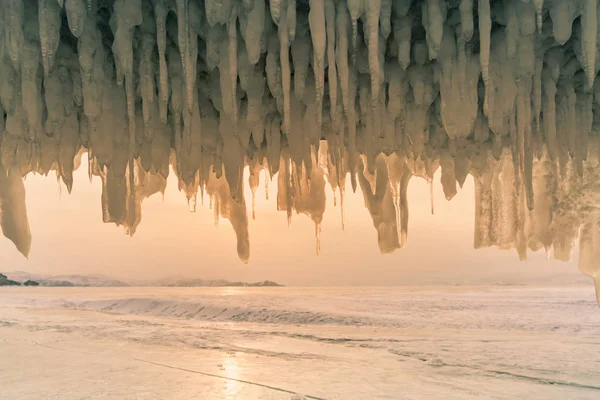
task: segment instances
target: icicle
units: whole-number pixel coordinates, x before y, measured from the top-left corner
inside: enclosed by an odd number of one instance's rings
[[[207,29],[205,40],[206,44],[206,63],[208,71],[212,71],[219,65],[220,59],[220,49],[224,34],[224,28],[221,24],[217,24]]]
[[[348,117],[349,107],[349,95],[350,88],[349,83],[348,48],[349,28],[348,23],[350,18],[347,8],[342,2],[338,2],[336,17],[336,26],[337,30],[336,37],[336,61],[342,95],[342,102],[345,116]]]
[[[290,107],[291,85],[290,57],[288,23],[288,18],[281,18],[278,28],[280,47],[281,83],[282,81],[283,95],[283,132],[287,134],[290,132]]]
[[[322,102],[324,91],[324,75],[325,63],[326,41],[325,13],[324,0],[310,0],[309,24],[312,40],[314,56],[313,64],[315,77],[316,87],[317,122],[317,128],[320,132],[322,117]]]
[[[283,89],[281,85],[280,60],[280,46],[276,35],[273,35],[269,40],[266,62],[266,67],[265,65],[268,87],[273,97],[275,98],[278,110],[281,114],[282,106],[281,102],[283,95]]]
[[[319,223],[315,223],[315,227],[316,247],[316,254],[317,256],[320,255],[321,245],[321,224]]]
[[[358,47],[358,20],[361,16],[363,11],[363,0],[347,0],[347,7],[351,18],[352,24],[352,52],[353,60],[355,60],[356,54]]]
[[[430,200],[431,210],[431,214],[434,215],[434,187],[433,179],[431,179],[430,181],[429,179],[430,195]]]
[[[427,33],[426,38],[429,51],[429,58],[432,60],[437,58],[437,54],[440,49],[441,40],[442,40],[444,24],[446,17],[446,2],[443,0],[429,0],[422,2],[423,8],[424,25]]]
[[[379,92],[381,83],[380,80],[379,45],[379,17],[382,0],[369,0],[367,8],[367,21],[369,34],[368,37],[368,48],[369,70],[371,81],[371,86],[372,106],[376,107],[379,97]]]
[[[114,9],[116,19],[116,29],[112,49],[115,56],[115,61],[117,72],[116,80],[118,84],[122,84],[124,77],[125,83],[125,89],[127,100],[127,112],[129,120],[129,155],[132,159],[135,146],[135,107],[133,73],[133,28],[142,23],[141,4],[141,0],[115,0]]]
[[[88,158],[87,156],[88,162],[88,178],[90,183],[92,183],[93,177],[93,171],[94,167],[92,151],[88,151]]]
[[[519,82],[519,93],[517,99],[517,108],[518,146],[517,144],[519,161],[525,189],[526,201],[529,211],[533,209],[533,179],[532,175],[533,169],[533,149],[531,149],[531,79],[522,78]]]
[[[504,0],[503,4],[506,16],[506,22],[505,33],[507,50],[506,53],[507,57],[512,60],[515,57],[520,36],[519,29],[519,17],[517,14],[517,9],[516,0]]]
[[[412,176],[412,174],[409,169],[405,166],[400,183],[400,219],[401,219],[399,244],[401,249],[405,247],[408,233],[408,224],[409,220],[408,209],[408,197],[407,195],[408,185]]]
[[[38,14],[39,21],[40,41],[42,58],[45,76],[47,77],[54,63],[55,54],[60,41],[60,27],[61,23],[60,18],[60,6],[53,0],[40,0]]]
[[[254,5],[252,9],[248,14],[247,20],[247,27],[244,34],[247,51],[250,64],[254,65],[259,61],[261,53],[261,37],[262,37],[265,24],[265,0],[254,0]]]
[[[255,197],[256,191],[255,187],[252,191],[252,219],[254,220],[256,219],[255,214]]]
[[[194,104],[194,94],[197,90],[196,83],[198,50],[198,35],[200,30],[201,12],[197,3],[195,2],[188,2],[188,23],[187,32],[188,36],[186,42],[187,46],[186,53],[187,62],[185,70],[186,86],[188,113],[192,114],[192,108]]]
[[[581,17],[582,41],[582,46],[585,62],[584,69],[586,74],[588,87],[593,87],[596,73],[596,67],[595,62],[596,58],[597,34],[598,29],[597,10],[597,0],[583,0],[583,8]]]
[[[5,111],[2,105],[2,102],[0,98],[0,132],[4,132],[6,128],[6,127],[5,114],[4,116]],[[0,133],[0,146],[1,144],[1,135]]]
[[[24,4],[22,0],[8,0],[3,4],[4,12],[4,20],[3,24],[4,32],[4,37],[9,56],[16,70],[20,69],[23,44],[24,40],[23,32]]]
[[[309,70],[309,66],[311,49],[311,40],[308,34],[308,26],[304,26],[304,24],[299,24],[295,39],[291,44],[291,51],[294,70],[294,92],[297,99],[302,100],[304,96],[307,75]]]
[[[194,213],[196,212],[197,204],[197,193],[192,194],[194,195],[189,196],[188,201],[188,208],[189,212]]]
[[[265,200],[268,201],[269,199],[269,180],[273,177],[267,177],[265,176],[265,181],[264,179],[265,185]],[[265,175],[268,173],[268,170],[265,170]]]
[[[570,39],[572,32],[572,27],[573,21],[578,14],[577,3],[570,0],[556,0],[551,3],[549,15],[552,20],[554,38],[559,45],[563,45]]]
[[[293,42],[295,38],[296,30],[296,0],[287,0],[287,17],[286,15],[288,30],[288,41]]]
[[[543,92],[543,125],[547,147],[551,158],[553,159],[558,156],[558,149],[556,141],[556,96],[557,92],[556,83],[559,77],[559,70],[563,52],[559,49],[548,51],[546,64],[543,68],[542,72]]]
[[[279,25],[280,21],[282,0],[270,0],[270,11],[271,17],[273,21],[276,25]]]
[[[181,64],[181,60],[175,48],[169,47],[169,78],[171,89],[171,93],[169,105],[171,112],[174,126],[175,148],[177,154],[181,153],[181,139],[182,131],[181,127],[182,119],[182,110],[185,97],[184,80],[184,75],[183,68]]]
[[[228,38],[229,44],[228,48],[230,89],[231,103],[232,101],[231,116],[232,119],[234,132],[237,130],[238,118],[237,91],[237,39],[238,41],[237,32],[237,6],[232,10],[231,19],[227,24]]]
[[[462,36],[465,42],[470,40],[472,36],[474,28],[473,19],[473,0],[460,0],[459,11],[460,9],[461,23],[461,30]]]
[[[381,33],[383,37],[387,40],[391,32],[391,26],[392,4],[392,0],[382,0],[381,3],[380,22],[379,22],[381,29]]]
[[[539,34],[542,34],[543,14],[543,8],[544,0],[532,0],[533,3],[536,9],[536,22],[537,30]]]
[[[485,88],[484,115],[489,116],[488,104],[489,80],[489,67],[491,38],[491,33],[490,0],[478,0],[479,25],[480,45],[480,62],[482,78],[484,83]]]
[[[205,13],[207,21],[210,27],[214,26],[219,22],[220,12],[223,5],[221,0],[205,0]],[[255,0],[255,4],[259,0]]]
[[[409,67],[411,60],[411,41],[412,33],[411,28],[412,21],[406,16],[400,16],[395,20],[394,27],[394,37],[395,41],[398,45],[398,62],[402,69],[405,70]]]
[[[168,72],[165,55],[166,53],[166,23],[167,11],[163,1],[165,0],[154,0],[154,12],[156,23],[157,39],[157,44],[159,56],[159,77],[160,75],[159,94],[160,99],[159,106],[159,111],[161,122],[167,122],[167,112],[169,92],[169,87]]]
[[[327,34],[327,47],[328,69],[329,96],[330,100],[330,113],[332,122],[335,126],[336,122],[337,95],[338,91],[336,61],[335,46],[335,32],[336,34],[335,23],[336,15],[334,0],[325,0],[325,15]]]
[[[31,247],[31,234],[28,219],[25,200],[26,196],[23,180],[17,168],[12,168],[8,172],[0,165],[0,229],[7,238],[13,242],[18,250],[27,258]]]
[[[532,105],[533,103],[537,135],[541,132],[540,122],[540,118],[542,107],[542,76],[543,60],[541,57],[537,57],[535,61],[535,66],[533,78],[533,88]]]
[[[178,45],[181,58],[181,62],[183,67],[184,75],[187,76],[186,70],[188,66],[189,60],[188,41],[189,35],[189,19],[188,0],[175,0],[176,6],[177,20],[178,26],[177,30],[178,36]]]
[[[86,13],[86,5],[84,0],[65,0],[64,5],[66,12],[70,30],[75,37],[79,38],[83,32]]]
[[[345,230],[345,218],[344,199],[344,190],[340,190],[340,202],[341,222],[341,227],[344,232]]]
[[[155,29],[154,20],[148,10],[145,6],[142,10],[143,14],[141,32],[142,30],[141,49],[140,48],[141,55],[139,65],[139,82],[142,101],[142,110],[145,128],[149,131],[148,126],[152,117],[152,113],[154,106],[155,97],[154,74],[152,58],[155,44],[156,44],[155,38],[156,36],[154,30]]]

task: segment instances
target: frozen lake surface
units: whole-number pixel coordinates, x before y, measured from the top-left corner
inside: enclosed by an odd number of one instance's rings
[[[520,287],[434,288],[20,288],[0,288],[0,384],[3,398],[12,399],[418,399],[600,399],[600,311],[596,304],[593,288],[524,288]]]

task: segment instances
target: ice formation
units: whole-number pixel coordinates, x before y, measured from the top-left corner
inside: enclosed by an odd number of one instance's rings
[[[348,175],[354,191],[360,184],[384,253],[405,246],[408,228],[407,186],[413,175],[431,180],[439,167],[445,196],[451,200],[470,173],[476,184],[475,247],[515,248],[523,259],[528,249],[552,249],[556,258],[568,260],[578,237],[580,241],[580,269],[595,279],[600,302],[600,105],[599,0],[37,0],[5,0],[0,8],[0,220],[3,233],[26,255],[31,241],[25,206],[24,175],[55,171],[70,190],[83,151],[89,153],[89,174],[99,176],[103,183],[103,220],[121,225],[132,235],[140,221],[142,199],[164,189],[171,165],[193,208],[198,191],[210,195],[216,215],[230,220],[237,234],[239,257],[249,259],[249,240],[244,195],[243,168],[251,169],[250,184],[255,189],[261,168],[278,181],[277,209],[305,214],[315,221],[317,237],[325,206],[326,181],[343,198]]]

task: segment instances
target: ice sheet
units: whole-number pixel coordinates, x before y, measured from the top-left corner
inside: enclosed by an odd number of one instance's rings
[[[596,399],[600,393],[600,353],[600,316],[587,288],[484,288],[151,288],[37,288],[1,289],[0,294],[0,386],[14,399],[55,398],[105,398],[298,399],[305,398],[348,399],[442,398],[451,399],[487,398],[500,399]]]

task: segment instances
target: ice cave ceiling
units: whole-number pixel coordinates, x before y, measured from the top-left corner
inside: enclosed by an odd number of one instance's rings
[[[600,301],[600,80],[595,79],[600,67],[599,0],[48,0],[3,0],[0,9],[0,225],[4,234],[26,255],[31,245],[23,179],[28,173],[48,174],[55,171],[70,190],[82,153],[87,152],[89,174],[101,177],[103,220],[124,226],[127,234],[133,234],[140,221],[143,198],[164,190],[171,166],[182,190],[193,203],[199,191],[211,197],[215,212],[231,221],[237,236],[239,258],[249,259],[248,217],[244,199],[243,168],[249,167],[249,186],[256,188],[261,169],[278,182],[277,210],[307,214],[318,228],[325,209],[325,184],[343,195],[348,176],[354,190],[360,185],[378,237],[382,253],[404,247],[408,229],[407,185],[413,175],[430,180],[439,167],[445,196],[451,200],[470,173],[476,184],[474,247],[515,248],[522,259],[528,250],[552,249],[555,258],[568,260],[578,239],[580,270],[596,279]]]

